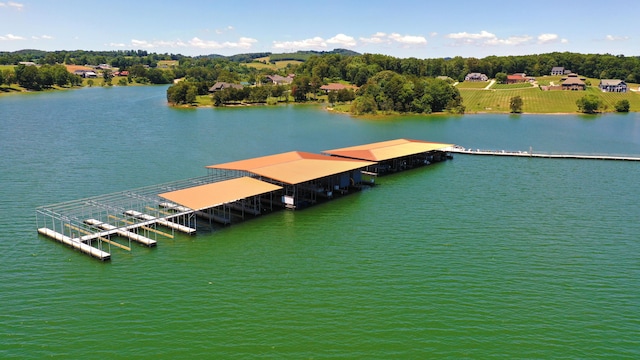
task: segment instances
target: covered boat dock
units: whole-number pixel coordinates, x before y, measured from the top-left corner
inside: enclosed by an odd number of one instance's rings
[[[215,165],[206,166],[214,174],[220,172],[253,177],[283,187],[279,193],[280,205],[292,209],[304,207],[314,204],[321,199],[328,199],[340,194],[345,194],[361,185],[361,171],[367,167],[375,165],[375,162],[352,159],[340,158],[305,152],[294,151]]]
[[[430,142],[420,140],[402,139],[392,140],[336,149],[323,151],[322,153],[336,157],[363,160],[374,162],[376,163],[367,167],[366,171],[376,175],[383,175],[443,161],[452,157],[446,150],[454,145],[449,144]]]
[[[197,215],[222,224],[230,224],[233,219],[233,214],[238,213],[243,220],[247,214],[256,216],[267,210],[273,210],[274,197],[273,193],[283,187],[276,185],[246,176],[179,190],[159,194],[159,196],[180,206],[168,206],[178,212],[187,208],[194,211]]]
[[[400,139],[325,151],[321,154],[294,151],[208,166],[208,174],[204,176],[40,207],[36,209],[36,222],[39,233],[101,260],[110,260],[112,246],[128,251],[132,250],[131,241],[150,247],[158,245],[158,237],[172,239],[175,231],[193,235],[198,229],[197,217],[209,220],[209,229],[213,229],[213,222],[226,225],[280,209],[299,209],[359,190],[372,182],[374,176],[426,165],[448,159],[452,145],[415,140]],[[198,226],[206,228],[206,223]]]

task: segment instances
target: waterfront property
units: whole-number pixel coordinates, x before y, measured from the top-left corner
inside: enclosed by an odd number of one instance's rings
[[[562,79],[562,83],[561,86],[562,90],[568,90],[577,91],[582,90],[582,91],[586,90],[586,87],[585,78],[580,78],[577,74],[573,73],[568,75],[567,76],[567,77]]]
[[[628,89],[628,87],[625,81],[618,79],[602,79],[599,84],[599,88],[604,92],[619,92],[626,93]]]
[[[205,219],[211,230],[214,223],[227,225],[276,210],[302,208],[359,190],[364,186],[373,184],[375,176],[404,170],[445,160],[450,157],[445,150],[453,145],[413,140],[400,139],[326,151],[322,154],[294,151],[209,166],[206,176],[42,207],[35,210],[38,232],[101,260],[109,260],[112,245],[130,252],[132,240],[149,247],[156,246],[158,237],[173,238],[175,230],[192,235],[198,230],[197,218]],[[113,238],[128,240],[127,245]]]

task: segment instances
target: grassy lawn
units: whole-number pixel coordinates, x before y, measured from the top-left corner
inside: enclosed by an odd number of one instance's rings
[[[549,86],[552,82],[557,85],[561,83],[561,80],[563,76],[542,76],[540,77],[536,77],[536,79],[537,83],[541,86]]]
[[[527,82],[526,83],[506,84],[499,84],[495,83],[491,88],[491,89],[504,90],[516,89],[525,88],[531,88],[533,85]]]
[[[160,69],[170,69],[178,66],[178,60],[160,60],[159,62],[158,60],[157,68]]]
[[[476,82],[469,81],[465,82],[461,82],[456,85],[457,88],[462,89],[482,89],[489,85],[490,81],[482,81]]]
[[[270,63],[268,57],[256,59],[252,62],[243,65],[250,67],[260,70],[261,69],[269,69],[276,70],[286,68],[290,64],[294,65],[301,64],[301,61],[294,60],[278,61],[274,64]],[[263,63],[264,60],[267,63]]]
[[[13,94],[22,92],[24,89],[20,87],[16,84],[13,84],[9,86],[7,85],[0,85],[0,96],[8,94]]]
[[[523,112],[528,113],[577,113],[577,108],[576,101],[588,93],[594,94],[602,99],[605,107],[604,111],[615,111],[614,106],[616,102],[623,99],[627,99],[630,103],[630,107],[632,111],[640,111],[640,94],[634,92],[622,93],[603,93],[596,87],[591,87],[586,91],[543,91],[537,88],[505,90],[494,90],[484,91],[460,89],[461,96],[463,97],[463,104],[466,108],[466,113],[485,112],[510,112],[509,103],[511,98],[515,96],[521,96],[523,103]]]

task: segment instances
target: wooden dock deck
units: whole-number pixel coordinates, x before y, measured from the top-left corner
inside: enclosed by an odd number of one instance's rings
[[[451,153],[474,155],[497,156],[522,157],[537,158],[564,159],[574,159],[597,160],[631,161],[640,161],[640,156],[639,156],[604,154],[591,154],[569,153],[551,153],[527,151],[488,150],[480,149],[468,149],[461,147],[453,147],[446,150]]]

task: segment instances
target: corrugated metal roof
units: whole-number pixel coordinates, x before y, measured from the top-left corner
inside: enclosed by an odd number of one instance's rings
[[[324,155],[295,151],[290,152],[243,160],[221,164],[207,166],[207,168],[216,169],[245,171],[289,184],[296,184],[321,178],[354,170],[376,164],[374,162],[339,158]]]
[[[243,177],[184,189],[160,194],[158,195],[161,197],[196,211],[214,207],[246,198],[274,191],[283,187],[248,177]]]
[[[372,161],[382,161],[426,152],[435,150],[439,150],[453,146],[453,144],[436,143],[419,140],[402,139],[393,140],[380,142],[325,151],[323,153],[357,159]]]

